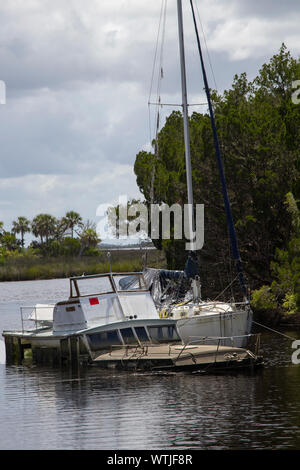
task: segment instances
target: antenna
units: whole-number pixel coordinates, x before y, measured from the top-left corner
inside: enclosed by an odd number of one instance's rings
[[[111,253],[109,252],[108,251],[107,256],[109,264],[109,268],[111,274],[112,273],[111,266]]]

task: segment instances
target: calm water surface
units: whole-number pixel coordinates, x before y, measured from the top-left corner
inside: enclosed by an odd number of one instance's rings
[[[269,332],[262,332],[262,341],[265,366],[263,370],[252,374],[246,374],[205,376],[181,374],[140,374],[101,371],[95,367],[76,371],[24,366],[5,366],[4,343],[0,340],[0,449],[223,449],[300,449],[300,365],[291,364],[292,340]],[[21,328],[19,306],[45,302],[54,302],[68,297],[68,280],[61,280],[0,283],[0,331],[13,328]],[[293,338],[300,338],[300,331],[282,331]]]

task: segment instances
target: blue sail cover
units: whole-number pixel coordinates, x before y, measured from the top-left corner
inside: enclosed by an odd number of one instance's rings
[[[196,253],[192,251],[190,251],[188,257],[185,267],[184,271],[185,275],[188,279],[194,279],[198,274],[199,276],[199,266]]]

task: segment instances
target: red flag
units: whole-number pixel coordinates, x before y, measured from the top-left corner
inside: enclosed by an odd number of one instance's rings
[[[94,305],[99,304],[99,299],[96,297],[92,298],[89,298],[90,305]]]

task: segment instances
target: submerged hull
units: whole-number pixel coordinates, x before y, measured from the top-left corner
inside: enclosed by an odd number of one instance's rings
[[[137,371],[193,372],[210,373],[208,372],[248,369],[252,369],[262,365],[262,361],[261,357],[255,355],[248,350],[240,348],[212,345],[189,345],[185,346],[181,345],[166,345],[156,346],[151,345],[141,348],[120,349],[107,353],[102,354],[94,359],[93,364],[99,367],[110,369],[132,370]]]

